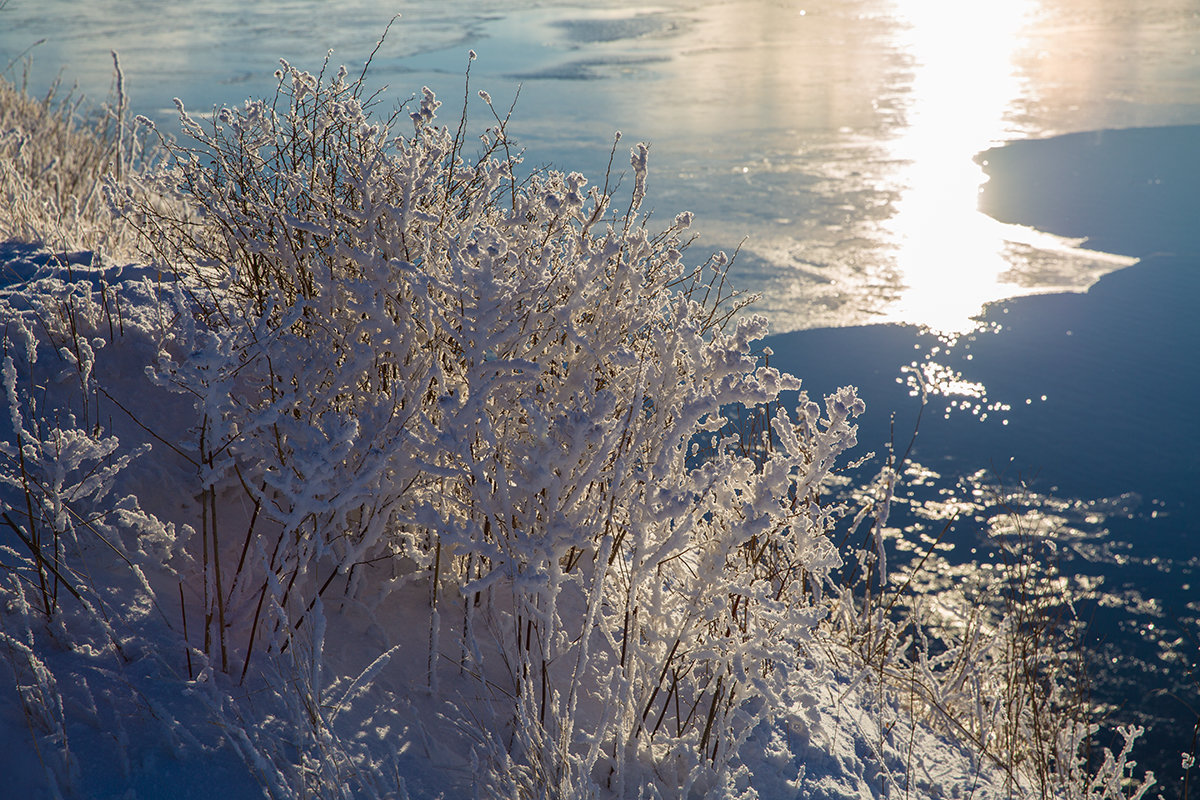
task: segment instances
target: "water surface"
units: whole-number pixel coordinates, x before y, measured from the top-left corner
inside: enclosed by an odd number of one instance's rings
[[[756,0],[575,3],[542,1],[278,2],[99,0],[11,0],[0,12],[0,52],[11,58],[33,44],[33,85],[42,87],[59,71],[93,97],[104,98],[112,82],[111,50],[119,51],[134,109],[170,124],[175,95],[197,111],[272,92],[277,57],[315,71],[332,48],[334,63],[362,64],[393,13],[402,14],[374,59],[371,76],[401,101],[427,83],[454,107],[462,96],[468,48],[480,54],[472,69],[473,83],[507,105],[521,89],[512,131],[528,148],[528,159],[601,177],[615,130],[652,144],[652,204],[668,217],[685,208],[698,212],[704,248],[742,249],[735,276],[741,285],[764,294],[758,310],[769,315],[776,331],[880,321],[906,322],[962,332],[987,301],[1025,293],[1087,288],[1100,275],[1131,262],[1019,223],[1001,222],[978,211],[975,195],[986,177],[972,157],[999,142],[1075,131],[1200,122],[1200,60],[1194,57],[1200,22],[1187,0],[1011,0],[1001,3],[959,3],[934,0],[814,0],[808,3]],[[472,114],[484,119],[487,111],[472,97]]]

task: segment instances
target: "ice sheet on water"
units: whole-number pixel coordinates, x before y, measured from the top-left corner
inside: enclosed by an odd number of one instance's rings
[[[555,64],[536,69],[511,73],[505,77],[517,80],[594,80],[602,78],[619,71],[626,72],[633,69],[644,69],[656,64],[668,61],[667,57],[650,55],[644,56],[616,56],[577,60],[561,64]]]
[[[660,13],[649,13],[632,16],[624,16],[612,18],[585,18],[561,20],[555,23],[556,27],[563,29],[571,40],[578,42],[595,43],[608,42],[652,36],[678,35],[686,29],[686,22],[679,18]]]

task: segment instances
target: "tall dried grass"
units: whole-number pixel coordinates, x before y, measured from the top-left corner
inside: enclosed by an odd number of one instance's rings
[[[42,97],[33,97],[27,91],[24,77],[15,84],[0,74],[0,200],[0,239],[42,243],[50,250],[66,253],[83,249],[119,257],[132,255],[133,232],[113,214],[104,194],[105,178],[124,180],[136,166],[150,157],[132,128],[119,63],[114,53],[115,91],[109,103],[95,108],[74,90],[66,90],[56,80]]]

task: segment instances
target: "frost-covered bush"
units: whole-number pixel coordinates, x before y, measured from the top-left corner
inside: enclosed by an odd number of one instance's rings
[[[176,546],[189,538],[144,509],[139,497],[169,511],[179,507],[163,477],[171,463],[131,430],[145,433],[121,412],[106,390],[113,389],[137,410],[138,375],[155,351],[154,288],[131,268],[118,283],[119,269],[102,269],[94,253],[51,253],[43,247],[7,241],[0,244],[7,286],[0,287],[0,408],[0,684],[13,687],[0,698],[11,794],[32,797],[99,796],[100,788],[87,782],[94,777],[97,753],[85,744],[88,730],[104,730],[101,759],[110,760],[114,771],[132,781],[129,728],[149,719],[158,746],[183,752],[190,741],[202,755],[221,747],[210,731],[188,730],[150,689],[167,686],[168,706],[183,696],[184,685],[170,663],[185,656],[182,639],[173,633]],[[12,728],[13,712],[26,723]],[[144,423],[162,419],[147,413]]]
[[[481,135],[481,157],[465,160],[463,134],[437,124],[438,102],[427,89],[409,114],[411,134],[368,120],[360,84],[341,71],[328,83],[283,64],[278,100],[222,110],[207,129],[182,112],[194,149],[177,148],[164,184],[183,186],[197,216],[168,220],[132,204],[129,213],[156,221],[147,239],[162,267],[178,275],[175,304],[187,310],[164,343],[154,379],[193,398],[207,515],[201,527],[213,555],[204,569],[205,648],[225,669],[244,672],[253,650],[279,652],[306,616],[318,615],[331,587],[381,615],[406,581],[428,587],[426,687],[436,693],[444,670],[474,674],[490,717],[507,732],[506,761],[492,765],[517,793],[574,796],[592,784],[632,794],[653,771],[696,789],[717,788],[738,743],[788,692],[787,664],[823,616],[816,591],[839,560],[826,535],[838,511],[818,501],[818,489],[855,438],[853,418],[864,410],[851,388],[827,398],[824,410],[802,393],[794,411],[780,403],[781,393],[799,391],[800,381],[761,364],[750,344],[766,332],[762,318],[732,318],[722,253],[696,268],[683,261],[690,213],[655,231],[642,213],[649,151],[641,144],[631,152],[632,189],[624,204],[580,175],[544,171],[521,181],[502,120]],[[219,497],[241,494],[255,516],[240,551],[224,540]],[[760,442],[742,442],[725,418],[731,408],[770,413]]]

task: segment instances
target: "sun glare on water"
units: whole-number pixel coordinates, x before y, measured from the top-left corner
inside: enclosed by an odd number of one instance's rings
[[[911,55],[912,75],[904,126],[889,148],[899,170],[899,191],[894,214],[885,224],[903,289],[900,296],[885,313],[891,321],[917,323],[948,333],[966,332],[985,303],[1030,291],[1019,284],[1009,257],[1015,246],[1079,254],[1078,243],[1020,226],[1001,223],[978,210],[978,193],[987,176],[974,160],[977,153],[1016,136],[1010,112],[1021,101],[1023,85],[1014,60],[1026,43],[1026,35],[1038,3],[1028,0],[981,4],[946,2],[942,0],[897,0],[895,7],[902,43]]]

